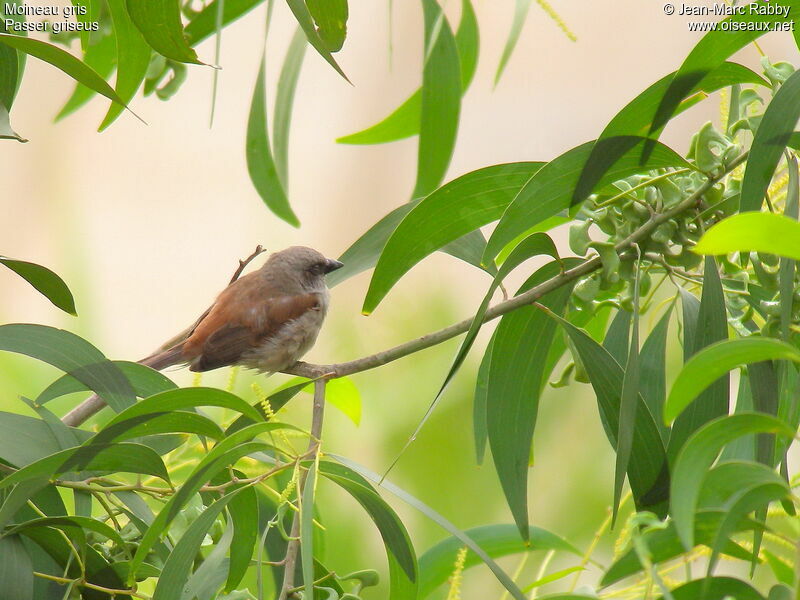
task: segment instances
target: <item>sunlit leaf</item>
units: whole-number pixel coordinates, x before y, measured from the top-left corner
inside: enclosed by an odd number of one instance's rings
[[[163,56],[178,62],[185,63],[204,64],[199,61],[195,52],[188,43],[185,36],[181,16],[180,3],[176,0],[148,0],[144,2],[137,0],[126,0],[127,11],[130,18],[151,48]]]
[[[732,216],[711,227],[703,236],[693,250],[699,254],[714,255],[727,254],[736,252],[754,251],[782,256],[800,261],[800,222],[782,215],[765,212],[750,212]]]
[[[505,44],[502,55],[497,68],[494,79],[494,84],[497,85],[505,69],[507,63],[513,53],[519,38],[532,2],[532,0],[515,0],[515,6],[514,15],[510,31]]]
[[[316,28],[311,14],[305,0],[286,0],[287,4],[294,15],[298,23],[305,33],[307,40],[317,51],[343,78],[349,82],[349,80],[336,61],[333,57],[326,41],[321,38]]]
[[[338,52],[342,47],[346,38],[347,28],[346,24],[349,14],[347,0],[306,0],[306,4],[317,27],[317,33],[330,52]]]
[[[705,600],[725,600],[729,598],[736,598],[736,600],[764,600],[764,597],[749,584],[742,580],[730,577],[709,577],[691,581],[671,590],[672,600],[696,600],[701,597]],[[669,600],[662,596],[658,600]]]
[[[66,283],[55,273],[47,268],[31,262],[22,261],[0,256],[0,262],[30,283],[33,287],[52,302],[55,306],[72,315],[76,314],[74,299]]]
[[[274,151],[274,163],[284,189],[288,189],[288,166],[289,132],[296,88],[307,45],[305,35],[298,27],[291,41],[285,57],[278,82],[275,105],[274,118],[273,145]]]
[[[113,72],[116,61],[116,38],[113,34],[101,37],[96,43],[89,45],[84,53],[83,61],[101,77],[107,80]],[[56,116],[54,121],[58,121],[75,112],[95,96],[96,92],[80,83],[76,83],[73,93]],[[119,106],[115,102],[112,106]]]

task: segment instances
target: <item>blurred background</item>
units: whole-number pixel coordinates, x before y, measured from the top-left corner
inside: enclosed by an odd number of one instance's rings
[[[110,358],[136,360],[194,321],[225,285],[236,266],[259,243],[270,251],[299,243],[336,257],[382,216],[410,198],[416,170],[416,138],[381,146],[338,146],[333,139],[362,129],[385,117],[420,84],[422,55],[422,13],[419,3],[351,0],[348,38],[337,60],[354,84],[349,86],[313,50],[307,53],[296,96],[291,135],[289,198],[303,225],[297,230],[274,217],[263,205],[248,178],[244,156],[245,126],[264,36],[264,5],[224,30],[215,123],[209,128],[212,68],[191,66],[188,80],[169,102],[137,97],[130,105],[149,125],[125,113],[107,132],[95,133],[108,105],[102,97],[56,125],[52,120],[75,86],[70,78],[45,63],[30,58],[13,114],[13,126],[29,143],[1,142],[0,254],[49,266],[66,280],[76,297],[78,318],[61,313],[10,271],[0,269],[0,322],[34,322],[65,328],[87,338]],[[662,2],[557,0],[552,5],[578,39],[572,42],[534,1],[518,45],[498,86],[492,84],[514,11],[512,0],[473,0],[480,24],[481,50],[476,78],[464,99],[458,141],[447,180],[477,168],[501,162],[550,159],[597,136],[614,114],[648,85],[676,68],[701,36],[687,31],[685,17],[664,15]],[[604,518],[612,495],[613,455],[601,429],[589,386],[547,389],[541,403],[530,482],[531,520],[585,549]],[[488,283],[485,275],[449,256],[436,255],[423,262],[401,281],[370,318],[359,313],[370,274],[352,278],[334,289],[332,310],[318,343],[307,357],[311,362],[341,362],[369,354],[463,319],[474,312]],[[471,434],[471,401],[480,343],[428,424],[394,470],[390,478],[462,527],[512,521],[490,462],[476,467]],[[418,423],[444,377],[456,348],[457,340],[353,378],[364,405],[360,427],[332,408],[327,415],[324,450],[349,456],[377,471],[384,471]],[[341,572],[385,565],[379,537],[358,506],[337,491],[321,486],[329,565]],[[25,357],[0,354],[0,409],[27,413],[18,395],[37,395],[58,373]],[[277,3],[267,51],[269,104],[294,23],[285,4]],[[692,135],[706,120],[719,121],[718,103],[712,99],[673,121],[662,140],[684,154]],[[438,527],[390,498],[409,528],[418,554],[447,535]],[[465,573],[465,598],[499,597],[502,589],[487,570],[480,567]],[[775,61],[797,56],[789,37],[781,34],[763,37],[762,48]],[[301,395],[289,406],[286,418],[306,427],[311,396]],[[251,380],[270,390],[283,379],[240,376],[235,390],[250,399]],[[227,386],[227,369],[204,375],[203,385]],[[735,59],[760,71],[759,56],[751,46]],[[197,48],[201,61],[214,62],[212,39]],[[60,415],[82,399],[73,395],[52,406]],[[461,3],[451,0],[444,6],[455,28]],[[181,370],[167,372],[180,385],[191,384],[191,375]],[[519,558],[502,562],[512,572]]]

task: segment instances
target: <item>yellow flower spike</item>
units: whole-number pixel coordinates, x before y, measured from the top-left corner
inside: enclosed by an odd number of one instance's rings
[[[447,600],[460,600],[461,596],[460,592],[464,567],[467,553],[467,547],[461,547],[457,554],[453,572],[449,579],[450,585],[447,597]]]
[[[268,398],[266,394],[260,386],[260,385],[254,382],[251,386],[251,388],[260,404],[268,420],[272,420],[275,416],[275,414],[272,408]]]
[[[194,375],[192,383],[193,388],[194,387],[200,387],[202,380],[202,372],[196,372]]]
[[[789,176],[788,172],[783,172],[780,176],[773,180],[768,189],[768,194],[771,199],[773,199],[782,191],[786,188],[788,184]]]
[[[722,125],[726,129],[730,127],[729,119],[730,97],[727,88],[723,88],[720,92],[720,121]]]
[[[229,371],[229,375],[226,390],[231,393],[234,391],[238,375],[240,371],[240,367],[234,365]]]
[[[561,17],[557,14],[550,4],[545,0],[536,0],[539,5],[545,12],[558,26],[571,41],[576,42],[577,38],[574,34],[568,27]]]

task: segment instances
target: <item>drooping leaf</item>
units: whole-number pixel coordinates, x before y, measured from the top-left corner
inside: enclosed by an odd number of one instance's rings
[[[17,467],[22,467],[63,449],[52,431],[42,419],[6,412],[0,412],[0,458],[4,461]],[[89,433],[74,429],[75,434],[81,436],[81,441],[89,437]]]
[[[754,251],[782,256],[800,261],[800,222],[782,215],[765,212],[749,212],[732,216],[711,227],[702,237],[693,250],[699,254],[710,255],[717,255],[735,252]]]
[[[687,362],[676,378],[664,407],[664,418],[667,423],[672,422],[699,394],[720,377],[729,371],[739,366],[766,360],[790,360],[800,363],[800,351],[786,343],[775,339],[754,336],[718,342],[702,349]]]
[[[8,112],[12,108],[18,86],[18,80],[21,76],[17,51],[8,46],[0,45],[0,105],[4,106]],[[5,25],[5,7],[0,7],[0,33],[7,33],[8,31]],[[9,7],[16,6],[10,2]]]
[[[392,142],[419,134],[422,103],[422,91],[420,87],[389,116],[374,125],[363,130],[337,139],[337,143],[362,145]],[[471,0],[462,0],[461,20],[454,39],[458,50],[461,75],[461,91],[462,95],[466,92],[473,78],[476,68],[479,43],[478,24]]]
[[[520,191],[506,210],[488,242],[483,262],[487,264],[510,242],[523,232],[574,204],[573,192],[593,147],[593,142],[588,142],[570,150],[543,166]],[[668,147],[658,144],[646,163],[642,163],[637,149],[641,147],[644,139],[636,137],[634,146],[606,171],[595,187],[600,187],[643,170],[670,167],[691,167],[686,161]]]
[[[284,190],[288,189],[288,164],[289,132],[296,88],[307,45],[305,36],[302,29],[298,28],[291,41],[284,60],[277,87],[274,117],[273,143],[275,168],[282,183]]]
[[[416,597],[418,586],[418,568],[416,555],[405,527],[391,508],[385,503],[368,482],[359,474],[346,466],[322,460],[319,465],[319,473],[338,484],[355,498],[367,512],[375,523],[383,539],[389,561],[391,600],[397,600]]]
[[[366,313],[371,313],[396,282],[417,263],[436,250],[470,232],[499,218],[518,192],[543,164],[534,162],[524,162],[496,165],[477,170],[459,177],[440,188],[409,209],[392,231],[380,254],[362,310]],[[347,252],[341,259],[346,264]]]
[[[727,312],[722,286],[715,260],[711,257],[706,257],[704,268],[704,281],[696,325],[693,338],[684,337],[685,351],[689,357],[711,344],[727,339],[728,335]],[[728,413],[730,389],[729,377],[726,372],[703,391],[676,420],[672,428],[666,452],[672,464],[686,439],[703,424],[715,418]]]
[[[473,431],[477,464],[482,465],[484,457],[486,445],[488,441],[487,424],[488,386],[489,369],[491,364],[491,357],[494,338],[494,333],[487,346],[480,364],[476,380],[473,404]]]
[[[690,437],[682,448],[675,462],[670,487],[670,512],[674,520],[678,534],[685,548],[689,549],[694,546],[693,524],[701,486],[706,473],[724,446],[728,443],[746,434],[761,433],[773,433],[791,437],[794,433],[786,424],[771,416],[759,413],[742,413],[718,418],[705,424]]]
[[[641,369],[640,392],[656,422],[663,442],[668,443],[669,431],[661,418],[666,397],[666,342],[672,310],[671,306],[661,318],[648,336],[642,347],[640,369]]]
[[[0,43],[4,44],[53,65],[77,81],[115,102],[127,108],[125,103],[102,77],[80,60],[68,52],[56,46],[40,40],[13,35],[0,33]]]
[[[447,19],[436,0],[422,0],[425,20],[426,59],[423,70],[423,80],[421,92],[421,109],[416,182],[412,197],[416,198],[428,195],[440,185],[444,178],[454,149],[459,120],[462,90],[458,50],[454,36]]]
[[[9,112],[3,103],[0,101],[0,139],[12,139],[25,144],[28,140],[23,138],[12,129],[11,125]]]
[[[190,525],[173,549],[160,574],[153,596],[153,600],[181,600],[184,586],[189,577],[193,563],[203,540],[224,508],[235,498],[239,492],[238,490],[224,496],[205,509]]]
[[[116,61],[116,37],[112,35],[101,36],[97,42],[88,46],[84,53],[83,61],[101,77],[106,80],[110,77],[113,72]],[[95,96],[96,92],[80,83],[76,83],[75,90],[54,119],[58,121],[75,112]],[[112,106],[119,106],[117,103]]]
[[[284,189],[272,155],[267,126],[267,116],[265,82],[266,55],[262,53],[262,58],[250,108],[247,129],[246,153],[247,157],[248,172],[256,190],[269,209],[277,216],[291,225],[298,227],[300,223],[290,205]]]
[[[71,315],[76,315],[74,299],[66,283],[55,273],[47,268],[31,262],[22,261],[0,256],[0,262],[23,278],[57,307]]]
[[[150,61],[151,53],[150,47],[132,21],[129,15],[125,0],[108,0],[108,6],[113,23],[117,50],[117,73],[115,87],[117,93],[125,103],[130,102],[145,79]],[[122,113],[122,106],[112,103],[99,128],[100,132],[110,125]]]
[[[117,366],[104,357],[102,353],[86,341],[70,332],[46,326],[25,324],[0,325],[0,349],[30,356],[48,363],[76,378],[105,400],[113,410],[120,411],[135,403],[135,394],[129,382]]]
[[[81,529],[94,532],[122,547],[125,543],[117,531],[99,520],[88,517],[72,516],[61,516],[57,517],[43,517],[30,520],[11,527],[3,535],[10,535],[22,533],[29,528],[42,527],[51,527],[68,531],[71,529]]]
[[[228,593],[237,587],[245,575],[249,567],[254,548],[258,540],[258,506],[256,490],[252,487],[243,487],[237,494],[228,507],[233,527],[233,536],[230,553],[230,561],[225,588]]]
[[[559,551],[581,556],[580,551],[562,537],[547,530],[530,526],[527,543],[521,541],[517,527],[511,524],[501,524],[472,528],[464,532],[492,558],[499,558],[509,555],[537,551]],[[419,598],[426,598],[432,593],[452,575],[455,558],[460,548],[465,545],[459,538],[452,536],[438,543],[419,557],[419,571],[420,575]],[[473,551],[468,551],[464,563],[464,570],[483,563]]]
[[[544,371],[551,344],[556,332],[556,323],[535,306],[525,306],[504,315],[495,332],[488,375],[486,416],[488,440],[496,470],[508,504],[522,536],[526,535],[529,527],[527,487],[529,458],[538,411],[539,397],[546,380]],[[537,302],[558,314],[562,313],[571,292],[571,286],[563,286],[541,297]],[[521,293],[559,274],[560,264],[552,261],[535,272],[520,289]]]
[[[504,47],[503,52],[496,71],[494,79],[494,85],[497,85],[514,50],[518,41],[532,2],[532,0],[516,0],[514,14],[511,28]]]
[[[611,322],[602,343],[603,347],[614,359],[618,363],[622,366],[625,364],[629,351],[632,313],[626,310],[618,310]]]
[[[34,600],[34,570],[30,556],[19,537],[14,535],[8,535],[0,539],[0,581],[4,582],[0,589],[0,600]]]
[[[193,47],[216,32],[217,26],[217,14],[221,4],[223,3],[222,26],[225,26],[242,16],[263,2],[265,0],[213,0],[194,15],[184,29],[184,34],[188,44]]]
[[[349,14],[347,0],[306,0],[306,4],[317,27],[317,33],[330,52],[338,52],[342,47],[346,37],[347,29],[346,25]]]
[[[194,50],[188,43],[185,36],[181,16],[180,3],[176,0],[150,0],[143,2],[136,0],[126,0],[127,11],[131,20],[151,48],[166,58],[182,63],[203,64],[199,60]]]
[[[349,82],[349,80],[336,61],[333,57],[326,41],[322,39],[314,24],[313,18],[304,0],[286,0],[287,4],[294,15],[298,23],[305,33],[307,39],[310,44],[345,80]]]
[[[725,600],[729,598],[736,598],[736,600],[765,600],[763,596],[759,593],[749,584],[742,580],[730,577],[708,577],[691,581],[671,590],[672,600],[696,600],[701,597],[705,600]],[[668,600],[661,596],[658,600]]]

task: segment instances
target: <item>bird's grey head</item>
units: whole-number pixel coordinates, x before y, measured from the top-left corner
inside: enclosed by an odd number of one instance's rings
[[[270,255],[263,268],[265,271],[284,274],[287,279],[295,280],[304,288],[309,291],[316,291],[324,287],[324,275],[342,267],[342,263],[336,260],[327,258],[317,251],[311,248],[302,246],[293,246]]]

